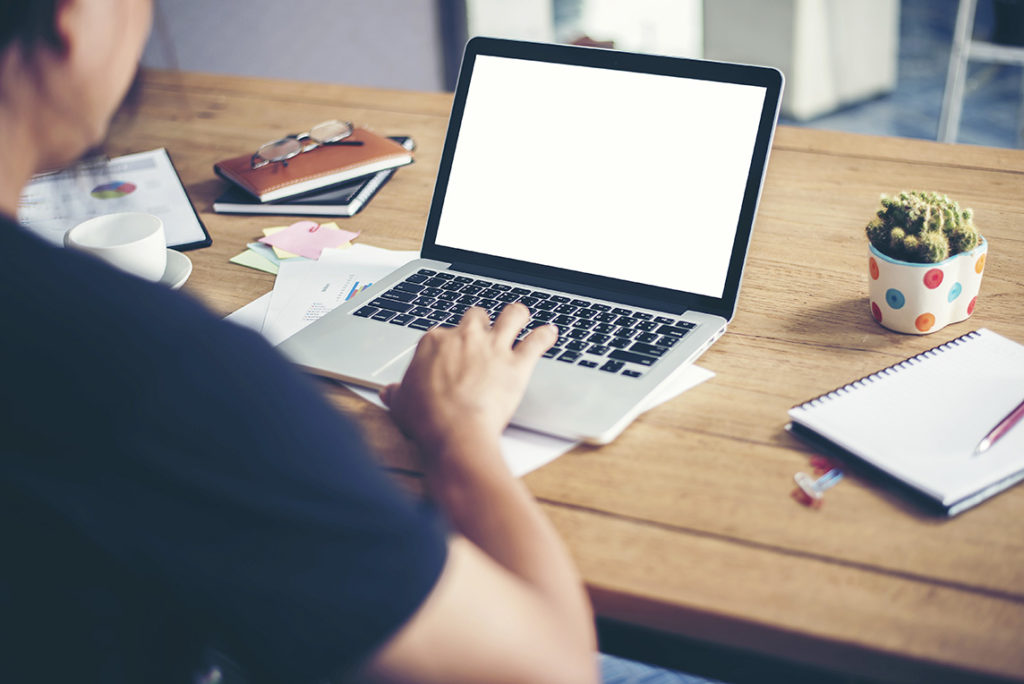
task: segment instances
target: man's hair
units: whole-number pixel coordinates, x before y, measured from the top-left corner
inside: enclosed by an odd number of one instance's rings
[[[5,53],[11,47],[17,45],[27,52],[41,44],[60,49],[62,42],[56,27],[56,11],[61,0],[0,0],[0,54]]]

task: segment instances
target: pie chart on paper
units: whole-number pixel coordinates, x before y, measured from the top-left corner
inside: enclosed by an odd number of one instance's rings
[[[123,197],[130,194],[136,190],[136,185],[127,182],[119,181],[114,181],[96,186],[91,192],[91,196],[96,199],[114,199]]]

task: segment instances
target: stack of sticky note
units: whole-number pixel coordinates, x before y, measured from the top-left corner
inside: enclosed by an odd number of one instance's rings
[[[273,274],[277,274],[282,261],[290,259],[307,260],[319,260],[324,249],[346,249],[359,234],[341,229],[333,222],[321,224],[308,220],[302,220],[287,226],[272,227],[263,230],[264,236],[256,242],[248,243],[245,251],[229,260],[234,263]]]

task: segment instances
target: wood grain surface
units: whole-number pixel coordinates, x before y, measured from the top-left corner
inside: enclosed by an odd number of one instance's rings
[[[1018,487],[952,520],[931,517],[880,481],[854,474],[828,493],[822,510],[805,509],[790,498],[793,473],[808,469],[812,452],[785,432],[786,412],[793,405],[981,326],[1024,343],[1024,152],[781,127],[777,133],[735,318],[726,335],[698,362],[717,373],[714,379],[642,416],[615,443],[601,448],[581,447],[525,478],[564,536],[581,569],[600,615],[694,639],[769,655],[854,676],[887,681],[965,681],[989,677],[1024,681],[1024,487]],[[273,276],[227,263],[265,228],[287,219],[212,214],[211,203],[225,186],[212,172],[213,163],[329,118],[347,119],[386,135],[410,135],[417,141],[416,163],[400,170],[363,212],[342,222],[343,228],[361,231],[360,241],[385,248],[416,249],[422,236],[447,123],[451,96],[186,73],[145,71],[135,113],[119,118],[107,147],[112,155],[166,146],[213,239],[212,247],[188,253],[196,267],[185,291],[224,315],[273,289]],[[882,329],[870,317],[866,295],[867,245],[862,229],[877,207],[879,195],[907,189],[939,190],[972,208],[991,249],[975,316],[928,336],[905,336]],[[332,402],[357,418],[384,465],[415,490],[416,455],[384,413],[329,382],[320,382]],[[503,146],[517,144],[512,130],[506,140],[495,141],[495,164]]]

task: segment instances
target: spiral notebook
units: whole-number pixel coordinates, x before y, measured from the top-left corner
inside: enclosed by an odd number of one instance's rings
[[[829,452],[858,458],[902,483],[948,515],[955,515],[1024,479],[1024,420],[983,453],[975,455],[975,450],[986,434],[1024,399],[1024,346],[986,329],[976,330],[790,409],[790,432]]]

